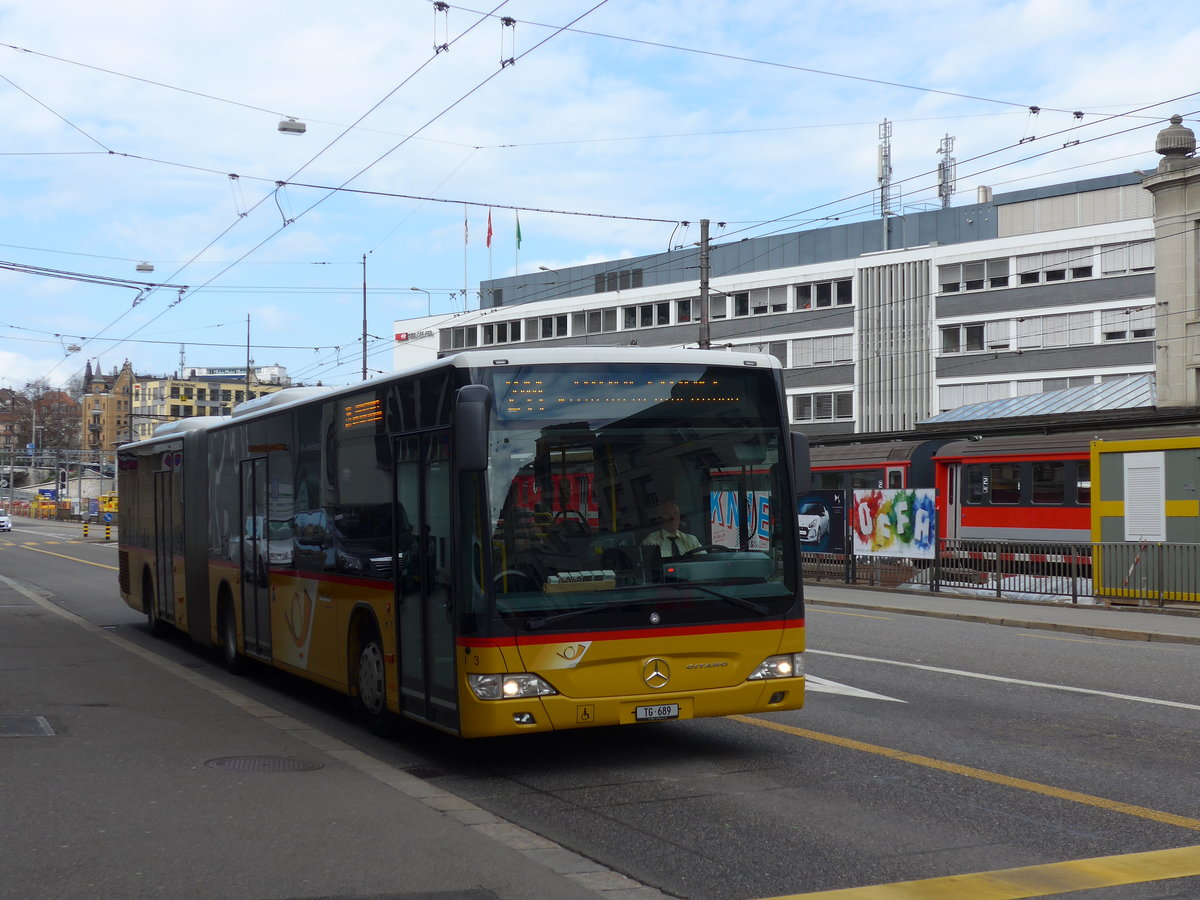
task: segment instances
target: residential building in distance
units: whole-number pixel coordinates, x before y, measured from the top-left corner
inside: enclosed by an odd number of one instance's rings
[[[131,363],[126,359],[119,370],[115,368],[107,375],[99,370],[94,371],[88,359],[84,375],[84,393],[81,405],[82,427],[81,448],[85,450],[109,452],[133,437],[131,410],[132,404],[132,392],[135,376]]]
[[[271,366],[251,370],[250,385],[247,389],[246,368],[185,368],[188,377],[139,378],[133,385],[132,423],[134,441],[151,437],[155,428],[163,423],[196,416],[214,416],[229,415],[235,405],[262,395],[275,392],[291,384],[284,367]]]

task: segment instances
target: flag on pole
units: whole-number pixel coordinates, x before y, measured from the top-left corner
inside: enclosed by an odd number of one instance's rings
[[[486,246],[490,249],[493,235],[491,208],[489,208],[488,215],[488,220],[486,238]]]
[[[516,214],[516,246],[519,251],[521,246],[522,238],[521,228],[519,218],[519,211]]]
[[[464,203],[464,245],[469,244],[469,229],[467,211],[467,207]]]

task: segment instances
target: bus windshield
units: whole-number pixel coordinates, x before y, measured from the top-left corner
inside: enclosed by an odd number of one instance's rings
[[[601,366],[502,368],[489,371],[495,399],[488,480],[493,582],[500,614],[535,626],[593,611],[636,608],[643,600],[722,610],[724,617],[750,617],[787,610],[796,594],[796,566],[788,529],[775,527],[787,486],[782,448],[785,432],[770,368],[647,365],[612,376]]]

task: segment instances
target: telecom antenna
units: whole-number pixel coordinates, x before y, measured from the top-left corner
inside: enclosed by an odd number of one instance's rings
[[[938,192],[943,208],[948,208],[956,188],[956,160],[952,155],[955,141],[955,137],[947,134],[939,144],[938,153],[943,157],[938,166]]]
[[[880,187],[879,196],[879,211],[882,218],[896,214],[897,201],[896,190],[892,183],[891,144],[892,123],[885,119],[879,127],[879,137],[878,166],[877,179]]]

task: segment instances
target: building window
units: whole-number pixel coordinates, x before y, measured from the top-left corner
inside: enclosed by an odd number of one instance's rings
[[[796,310],[805,310],[835,306],[850,305],[852,301],[852,279],[842,279],[834,281],[816,282],[808,284],[795,285]]]
[[[1127,274],[1154,270],[1154,244],[1152,240],[1121,244],[1101,246],[1101,273],[1106,276]]]
[[[1155,337],[1155,313],[1154,306],[1119,310],[1104,310],[1101,314],[1101,328],[1102,338],[1105,342],[1149,339]]]
[[[941,353],[946,354],[953,354],[973,352],[980,352],[985,350],[986,323],[977,323],[948,326],[944,326],[940,329],[941,337]]]
[[[603,273],[597,273],[594,277],[594,292],[599,293],[638,288],[643,287],[643,269],[635,268]]]
[[[793,367],[798,368],[845,363],[853,360],[852,348],[853,336],[848,334],[799,339],[792,341]]]
[[[792,409],[794,422],[849,420],[853,418],[853,395],[851,391],[826,392],[799,394],[793,396]]]

